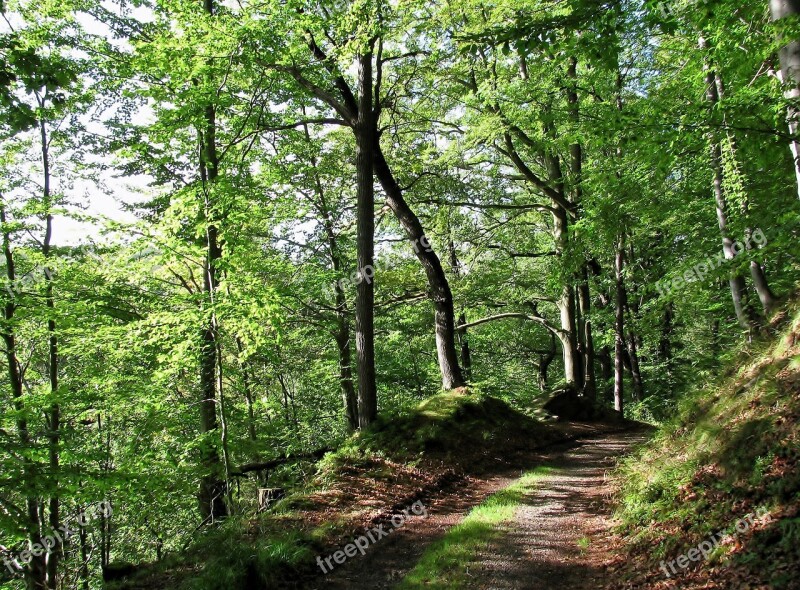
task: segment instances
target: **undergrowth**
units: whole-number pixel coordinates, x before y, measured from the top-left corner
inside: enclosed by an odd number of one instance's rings
[[[770,516],[745,533],[733,536],[711,559],[727,566],[744,566],[749,573],[776,588],[788,588],[800,561],[800,528],[797,517],[800,504],[800,356],[800,305],[777,330],[777,336],[746,347],[728,374],[682,400],[675,415],[642,451],[627,458],[619,469],[621,531],[626,537],[630,552],[655,562],[677,556],[709,535],[728,530],[738,518],[765,509]]]

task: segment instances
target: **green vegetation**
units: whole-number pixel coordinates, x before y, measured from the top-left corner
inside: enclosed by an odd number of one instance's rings
[[[800,306],[795,303],[774,324],[775,336],[745,347],[734,359],[730,373],[683,400],[679,416],[662,427],[657,435],[640,453],[627,458],[620,471],[621,503],[619,514],[624,520],[623,533],[628,537],[632,553],[650,553],[653,562],[671,558],[714,533],[731,532],[737,519],[758,511],[767,511],[770,521],[761,518],[753,531],[736,535],[738,543],[721,547],[711,558],[722,561],[732,551],[732,564],[742,565],[775,588],[789,587],[799,562],[797,518],[800,511],[800,352]]]
[[[467,393],[462,390],[434,395],[400,417],[379,418],[373,426],[357,434],[342,445],[337,452],[327,456],[325,461],[336,461],[339,456],[369,452],[400,460],[407,460],[423,453],[433,453],[447,457],[465,453],[465,440],[474,450],[479,451],[481,447],[496,448],[504,443],[527,439],[528,444],[541,445],[558,440],[560,435],[528,415],[514,409],[506,402],[482,393]]]
[[[287,496],[256,517],[232,517],[216,529],[206,530],[184,554],[143,568],[117,587],[127,589],[165,585],[183,590],[246,590],[260,584],[275,588],[298,576],[315,572],[314,557],[353,533],[354,523],[369,513],[370,507],[354,508],[354,497],[381,503],[378,490],[391,488],[404,505],[409,505],[421,487],[432,493],[438,491],[440,482],[451,477],[451,471],[439,473],[443,459],[453,466],[456,452],[473,470],[479,466],[478,458],[484,453],[494,456],[501,449],[527,448],[564,440],[564,434],[513,409],[506,403],[484,394],[449,392],[433,396],[408,413],[390,422],[378,420],[370,428],[351,436],[337,449],[325,455],[303,481],[295,481]],[[515,504],[548,469],[540,468],[527,475],[514,485],[493,496],[470,516],[468,528],[472,531],[485,528],[486,539],[490,534],[490,524],[507,520]],[[330,505],[339,510],[336,517],[323,511]],[[464,444],[472,445],[475,450],[466,454]],[[474,437],[474,432],[487,433],[481,440]],[[407,479],[410,471],[417,474],[417,479]],[[466,550],[476,547],[473,542]]]
[[[0,563],[0,590],[99,588],[117,564],[148,564],[171,585],[170,563],[182,577],[232,585],[264,577],[268,563],[301,563],[312,532],[356,517],[366,521],[421,490],[443,487],[468,465],[487,469],[515,448],[559,440],[559,428],[546,425],[544,405],[563,421],[614,416],[681,425],[669,432],[691,431],[677,462],[652,467],[649,483],[628,491],[630,523],[672,518],[676,494],[710,458],[720,471],[702,485],[744,498],[738,486],[766,486],[764,501],[795,493],[794,462],[774,436],[790,427],[770,413],[738,425],[746,399],[791,411],[782,377],[797,361],[751,346],[747,354],[787,363],[718,381],[742,341],[763,341],[772,319],[800,284],[800,104],[800,30],[796,2],[749,0],[0,0]],[[114,509],[64,544],[43,549],[59,526],[102,500]],[[230,551],[191,553],[219,531]],[[272,493],[289,496],[275,506],[261,506]],[[725,502],[694,506],[715,516]]]
[[[524,497],[534,491],[540,478],[552,472],[549,468],[541,467],[527,473],[512,485],[492,495],[478,506],[472,509],[463,521],[448,531],[443,538],[433,543],[426,551],[415,567],[400,583],[399,590],[410,590],[420,588],[430,588],[438,590],[463,588],[468,586],[470,565],[474,563],[478,552],[501,534],[498,525],[511,520]]]

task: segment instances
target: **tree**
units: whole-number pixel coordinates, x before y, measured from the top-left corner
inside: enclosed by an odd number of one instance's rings
[[[779,34],[778,39],[784,43],[779,52],[780,66],[780,74],[779,79],[786,89],[785,94],[786,99],[795,103],[800,97],[800,43],[794,34],[787,37]],[[769,4],[772,21],[779,27],[800,15],[800,2],[796,0],[770,0]],[[790,141],[791,152],[794,160],[794,166],[798,189],[798,195],[800,195],[800,143],[797,138],[798,132],[798,107],[791,103],[788,108],[788,116],[789,130],[792,137]]]
[[[372,103],[371,132],[375,139],[375,152],[372,156],[374,172],[384,191],[387,204],[397,218],[411,243],[428,279],[431,299],[434,305],[436,342],[443,387],[448,390],[464,385],[455,347],[455,325],[452,295],[441,261],[434,251],[418,218],[404,199],[403,191],[397,181],[381,147],[379,123],[385,105],[392,98],[381,95],[385,66],[404,56],[389,54],[391,40],[385,35],[377,35],[374,41],[380,49],[373,56],[374,62],[373,87],[370,93],[374,99]],[[334,40],[340,36],[347,37],[347,32],[328,30],[326,19],[302,13],[297,26],[303,33],[303,41],[306,45],[312,62],[309,67],[321,66],[326,74],[326,88],[313,81],[306,72],[294,65],[263,62],[264,67],[288,74],[305,90],[335,112],[342,119],[325,121],[348,126],[355,132],[360,119],[359,106],[361,99],[359,93],[353,91],[341,71],[335,57],[331,57],[319,43],[320,38],[326,39],[337,53],[345,49]],[[372,16],[363,20],[372,26],[388,28],[391,17],[389,7],[377,4],[359,8]],[[360,32],[357,36],[362,42],[377,34],[369,30]],[[285,14],[284,18],[290,23],[299,17],[295,14]],[[319,30],[318,35],[311,30],[312,26]],[[302,19],[312,19],[308,23]]]

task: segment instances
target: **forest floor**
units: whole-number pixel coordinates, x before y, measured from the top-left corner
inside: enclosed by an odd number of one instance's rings
[[[527,456],[525,469],[547,468],[533,486],[525,488],[511,519],[497,524],[490,539],[460,566],[469,580],[466,587],[461,581],[456,587],[483,589],[567,588],[576,589],[603,587],[606,573],[604,565],[608,560],[607,545],[610,541],[612,522],[610,499],[612,490],[606,473],[636,444],[644,441],[647,436],[641,429],[597,436],[583,441],[557,444]],[[525,471],[518,468],[498,474],[472,477],[469,484],[426,502],[427,516],[412,516],[399,528],[369,548],[366,555],[353,557],[333,571],[309,581],[306,589],[369,588],[383,589],[398,586],[430,547],[463,519],[472,508],[491,495],[514,484]],[[448,585],[423,584],[419,587],[452,587]],[[406,582],[404,588],[418,587]]]

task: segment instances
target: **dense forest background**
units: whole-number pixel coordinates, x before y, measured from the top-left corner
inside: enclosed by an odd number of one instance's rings
[[[391,421],[443,388],[488,392],[531,414],[556,390],[584,409],[602,407],[655,424],[672,416],[681,397],[723,364],[734,343],[767,331],[767,317],[793,289],[800,274],[797,123],[800,89],[800,30],[793,2],[757,0],[480,0],[444,1],[10,0],[0,3],[0,207],[4,370],[0,408],[0,520],[3,588],[97,587],[101,569],[112,561],[154,561],[186,547],[200,527],[253,509],[259,464],[321,453],[377,419]],[[54,551],[32,556],[23,571],[7,565],[11,555],[101,502],[95,519]],[[271,475],[284,483],[303,474],[277,466]]]

